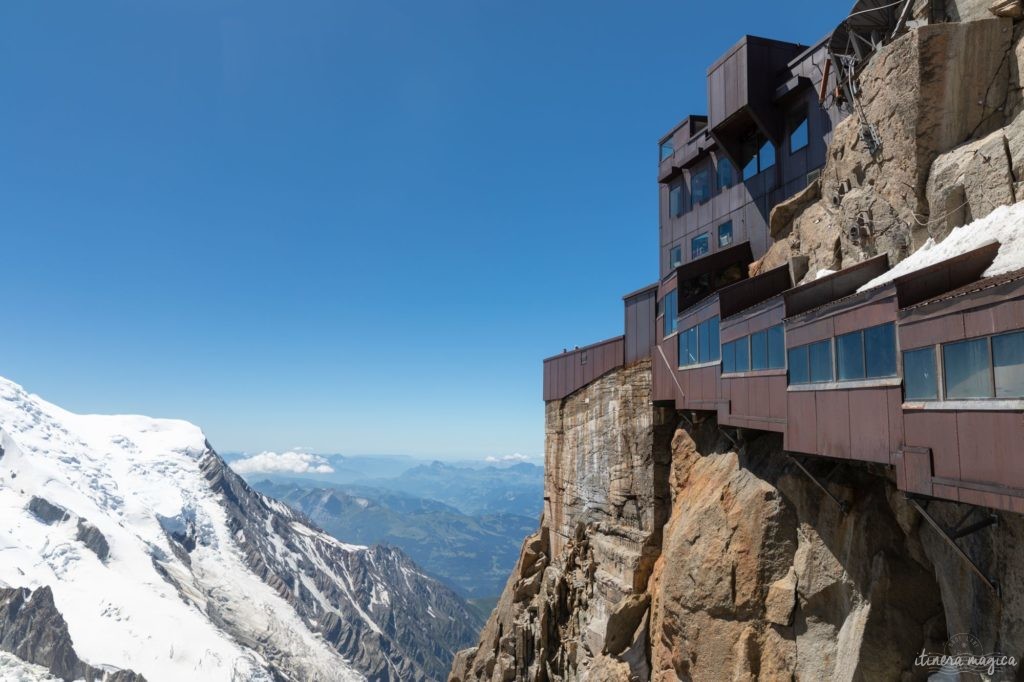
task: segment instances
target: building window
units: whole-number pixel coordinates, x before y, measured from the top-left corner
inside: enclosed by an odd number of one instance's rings
[[[680,216],[683,212],[682,189],[682,181],[677,181],[669,185],[669,191],[670,215],[674,217]]]
[[[709,200],[711,196],[711,190],[709,172],[707,168],[691,174],[690,190],[691,208]]]
[[[789,349],[789,370],[790,384],[799,384],[829,382],[833,380],[833,365],[831,340],[825,340]]]
[[[903,352],[904,388],[905,400],[938,400],[938,389],[935,350],[933,346],[920,349]]]
[[[895,328],[893,323],[887,323],[864,330],[837,336],[836,347],[838,366],[838,379],[842,381],[896,376]]]
[[[677,330],[677,317],[678,313],[677,300],[677,291],[674,290],[667,293],[663,300],[663,313],[664,317],[663,326],[664,336],[668,336]]]
[[[718,243],[719,247],[725,247],[730,245],[733,240],[733,230],[732,221],[728,221],[718,226]]]
[[[717,179],[719,190],[723,190],[733,186],[735,183],[735,177],[732,163],[726,157],[719,157],[717,168]]]
[[[678,245],[671,248],[670,252],[669,265],[670,268],[675,268],[683,264],[682,257],[681,246]]]
[[[586,351],[582,351],[580,357],[581,361],[581,365],[586,365],[588,361],[588,352]]]
[[[679,366],[684,367],[700,363],[717,362],[721,357],[721,349],[719,341],[719,318],[715,316],[683,331],[679,334]]]
[[[804,345],[788,350],[789,384],[804,384],[810,382],[808,355],[808,346]]]
[[[691,260],[709,252],[709,238],[708,233],[703,233],[691,239]]]
[[[758,134],[753,134],[743,144],[741,152],[741,161],[744,181],[749,180],[758,174],[770,168],[775,165],[776,157],[775,147],[771,141]]]
[[[993,391],[988,338],[981,338],[943,345],[943,360],[945,391],[946,398],[954,399],[961,398],[992,398]]]
[[[783,325],[779,324],[769,328],[767,332],[768,356],[768,367],[774,369],[781,369],[785,367],[785,338]]]
[[[793,153],[808,146],[808,120],[805,114],[799,119],[792,126],[789,138],[790,153]]]
[[[995,394],[997,398],[1013,398],[1024,397],[1024,332],[1017,332],[992,337],[992,345],[995,387]]]
[[[671,138],[665,141],[660,144],[659,153],[661,162],[672,156],[674,152],[674,150]]]
[[[750,335],[751,370],[760,370],[767,369],[768,365],[767,336],[767,331],[760,331]]]

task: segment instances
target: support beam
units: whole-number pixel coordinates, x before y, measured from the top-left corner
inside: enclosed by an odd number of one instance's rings
[[[844,514],[848,513],[849,509],[849,504],[841,500],[830,491],[800,462],[798,458],[791,453],[787,452],[786,454],[793,463],[820,489],[831,499],[836,503]]]
[[[957,545],[955,541],[924,508],[915,498],[907,496],[907,498],[911,505],[915,507],[920,514],[960,557],[983,582],[999,597],[1000,593],[997,583],[984,574],[981,570],[967,554]]]

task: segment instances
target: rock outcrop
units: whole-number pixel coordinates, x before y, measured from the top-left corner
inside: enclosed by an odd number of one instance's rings
[[[26,662],[43,667],[56,677],[65,680],[84,680],[88,682],[145,682],[145,678],[131,671],[123,670],[101,670],[81,660],[76,653],[65,620],[55,605],[52,592],[49,587],[41,587],[34,590],[23,588],[0,588],[0,650],[9,652]]]

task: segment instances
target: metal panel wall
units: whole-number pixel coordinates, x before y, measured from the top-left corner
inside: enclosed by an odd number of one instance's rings
[[[656,302],[658,286],[654,285],[624,298],[625,318],[625,363],[628,364],[644,358],[650,357],[656,338]]]
[[[623,335],[549,358],[544,361],[544,375],[543,397],[545,401],[562,399],[607,373],[623,365],[625,340]]]

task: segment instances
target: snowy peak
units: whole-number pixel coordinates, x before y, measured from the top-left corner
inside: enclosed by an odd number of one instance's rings
[[[134,416],[75,415],[30,394],[16,384],[0,378],[0,519],[0,583],[11,588],[46,589],[84,666],[135,671],[149,680],[398,680],[442,679],[454,652],[474,639],[477,618],[454,593],[424,574],[397,550],[345,544],[327,535],[286,506],[256,493],[217,456],[197,427],[186,422]],[[33,661],[51,669],[52,661]]]

